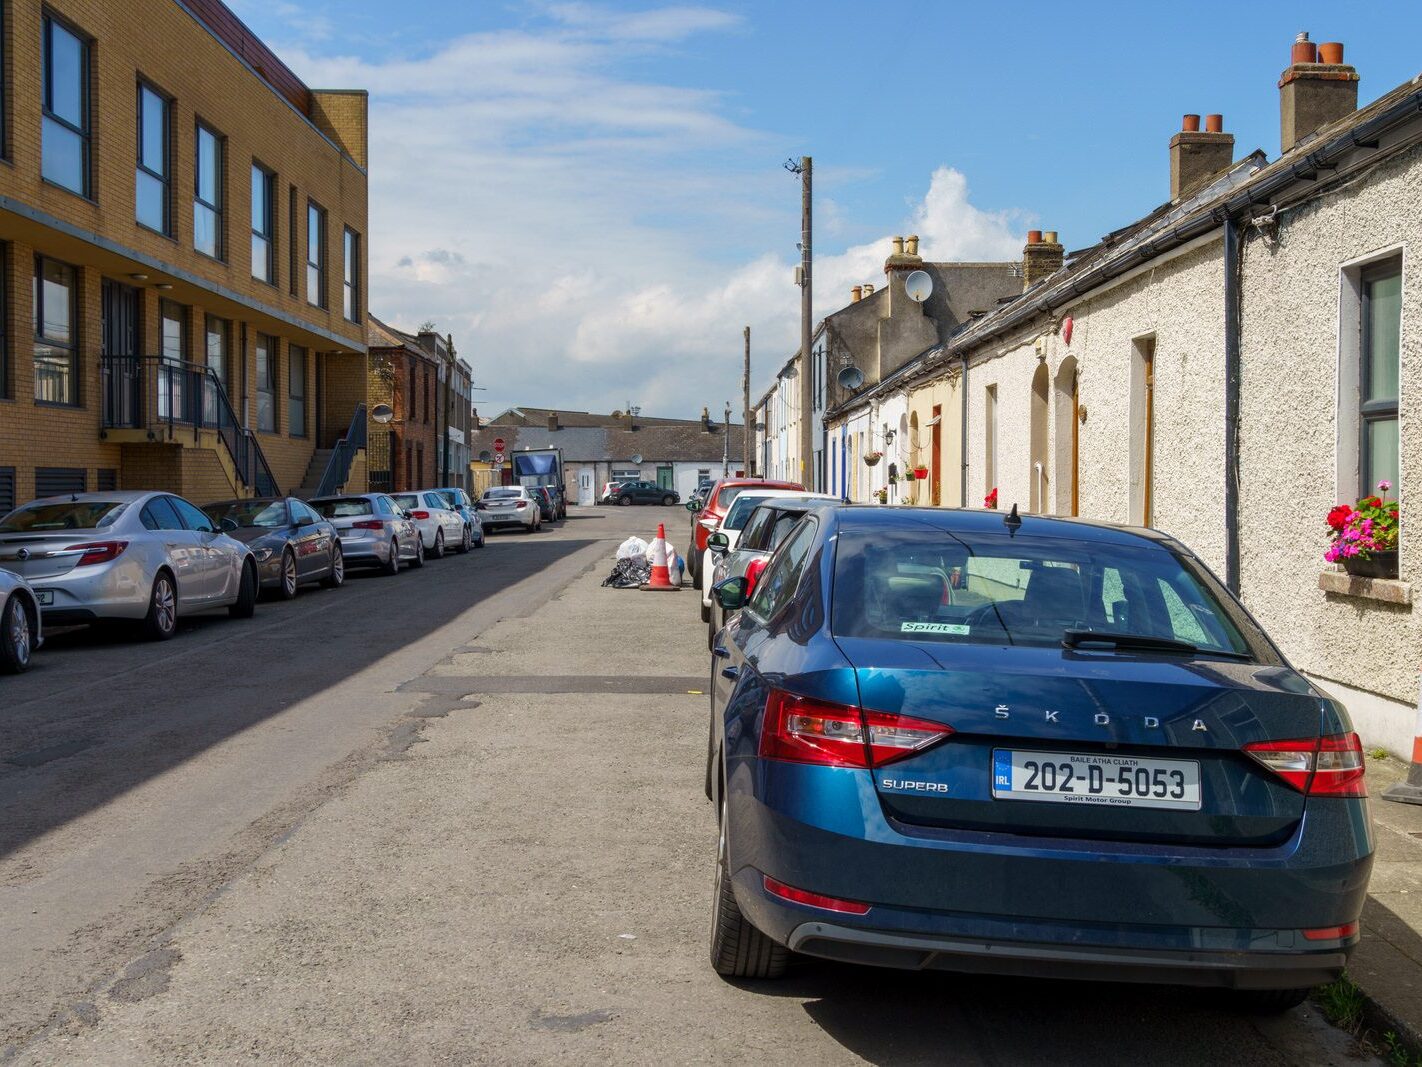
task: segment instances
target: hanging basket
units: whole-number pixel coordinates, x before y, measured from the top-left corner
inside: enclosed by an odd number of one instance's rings
[[[914,475],[917,480],[927,480],[929,472],[927,466],[916,466],[913,470]]]
[[[877,465],[880,461],[882,457],[882,453],[878,452],[870,452],[863,455],[863,461],[866,466],[872,467]]]

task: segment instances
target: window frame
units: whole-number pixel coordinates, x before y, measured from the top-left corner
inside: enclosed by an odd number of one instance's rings
[[[308,365],[307,354],[309,350],[304,346],[288,344],[287,355],[288,434],[292,437],[303,438],[308,436],[307,421],[307,406],[306,378]],[[301,375],[299,379],[303,388],[299,396],[291,391],[292,381],[299,380],[293,377],[292,372],[298,362],[296,353],[300,354]],[[299,421],[296,416],[297,411],[301,412]]]
[[[818,532],[818,522],[814,517],[807,515],[802,517],[771,556],[767,565],[746,605],[747,611],[768,624],[792,601],[802,581]],[[766,603],[760,594],[768,595],[780,570],[793,567],[795,571],[788,584],[774,591],[784,596],[776,603]],[[803,552],[798,551],[802,534],[804,535]]]
[[[1401,300],[1399,308],[1398,383],[1396,395],[1390,398],[1369,400],[1366,394],[1372,374],[1374,356],[1372,340],[1371,284],[1396,276],[1401,290],[1403,261],[1399,258],[1390,258],[1364,267],[1359,273],[1359,350],[1357,408],[1358,430],[1358,494],[1360,498],[1375,494],[1377,487],[1372,475],[1372,452],[1369,430],[1374,423],[1385,422],[1399,423],[1400,437],[1400,407],[1402,378],[1401,361]],[[1400,454],[1394,465],[1400,468]],[[1401,488],[1395,484],[1394,492]]]
[[[255,256],[250,266],[252,278],[279,289],[279,281],[277,269],[277,236],[275,222],[276,205],[275,200],[278,182],[277,173],[254,158],[251,165],[251,187],[255,193],[257,176],[261,175],[265,200],[266,230],[258,230],[255,221],[255,203],[249,204],[249,222],[250,236],[249,247],[258,238],[266,243],[266,277],[257,273]]]
[[[308,197],[307,205],[306,260],[306,301],[309,305],[324,309],[328,308],[327,283],[327,241],[328,219],[326,209],[313,199]],[[312,227],[313,217],[318,224],[315,238],[317,260],[312,260],[313,235]],[[312,298],[312,275],[314,270],[316,279],[316,299]]]
[[[33,402],[39,405],[72,408],[82,408],[81,373],[81,347],[79,334],[80,272],[78,267],[55,258],[36,253],[34,259],[35,270],[33,275],[34,343],[36,358],[40,346],[68,352],[73,397],[66,400],[53,400],[40,397],[37,391]],[[43,334],[44,304],[43,268],[46,261],[57,264],[70,271],[68,328],[70,336],[67,343],[54,341]],[[40,380],[36,372],[35,385],[37,390]]]
[[[41,132],[40,171],[42,181],[87,199],[92,199],[93,180],[92,147],[94,116],[92,61],[93,38],[63,17],[44,7],[41,18]],[[55,27],[72,37],[80,44],[81,52],[79,98],[82,109],[82,125],[78,127],[52,110],[53,88],[51,81],[53,43],[52,31]],[[79,137],[81,149],[81,188],[77,189],[44,173],[44,121],[54,122]]]
[[[10,288],[11,244],[7,241],[0,241],[0,401],[13,399],[12,391],[13,379],[9,323],[9,314],[11,303]]]
[[[227,250],[225,236],[225,212],[226,138],[214,127],[199,117],[194,122],[193,160],[194,164],[193,215],[193,249],[200,254],[222,262],[226,261]],[[212,138],[215,155],[214,192],[216,205],[205,200],[201,196],[202,169],[201,160],[202,140],[204,132]],[[215,251],[209,252],[199,246],[197,239],[197,221],[200,208],[213,212],[213,228]]]
[[[360,251],[361,235],[349,226],[343,226],[343,316],[348,321],[358,323],[362,320],[360,276]]]
[[[173,145],[172,122],[173,98],[144,76],[139,75],[136,84],[136,152],[134,221],[143,228],[166,237],[173,237],[173,201],[172,197]],[[146,165],[144,158],[144,93],[150,94],[162,104],[162,163],[165,172],[159,175]],[[162,188],[162,227],[157,229],[139,217],[138,183],[144,175],[158,182]]]
[[[278,400],[278,385],[280,378],[279,338],[259,332],[254,335],[253,350],[253,368],[255,383],[256,428],[259,433],[279,434],[281,430],[280,411]],[[262,401],[265,396],[269,401],[270,424],[264,424],[263,418]],[[262,360],[258,353],[264,348],[267,374],[267,383],[265,388],[262,376]]]

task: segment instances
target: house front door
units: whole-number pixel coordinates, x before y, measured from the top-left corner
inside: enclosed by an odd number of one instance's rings
[[[657,469],[657,483],[660,488],[668,490],[672,489],[674,485],[674,469],[670,466],[659,466]]]

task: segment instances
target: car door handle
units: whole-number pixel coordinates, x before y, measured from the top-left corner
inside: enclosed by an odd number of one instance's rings
[[[714,657],[723,659],[728,658],[730,654],[728,649],[723,646],[716,646],[711,650]]]
[[[724,678],[735,681],[739,675],[739,669],[734,666],[723,667],[720,673]]]

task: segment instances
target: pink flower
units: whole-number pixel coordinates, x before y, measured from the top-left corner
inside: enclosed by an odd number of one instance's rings
[[[1378,489],[1382,492],[1386,493],[1392,488],[1392,484],[1388,480],[1383,480],[1378,483]]]

